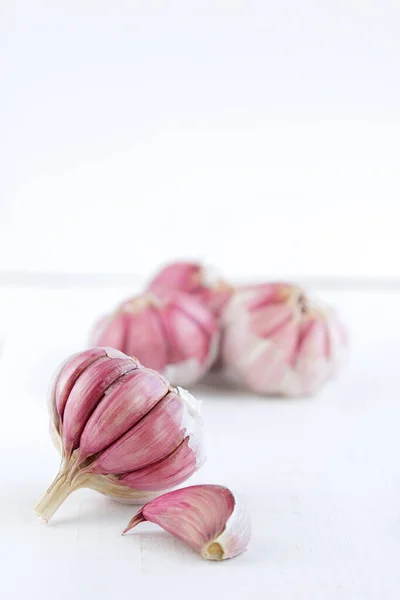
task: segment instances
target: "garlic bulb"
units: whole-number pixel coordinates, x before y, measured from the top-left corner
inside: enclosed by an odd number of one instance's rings
[[[299,286],[285,283],[270,283],[239,288],[225,310],[223,316],[222,362],[229,374],[256,392],[268,395],[300,396],[313,393],[340,370],[344,362],[347,346],[347,335],[335,312],[330,308],[308,298]]]
[[[116,498],[143,502],[165,490],[180,484],[196,471],[204,461],[202,442],[202,425],[196,400],[185,390],[172,388],[166,380],[156,372],[142,366],[136,359],[110,348],[95,348],[75,355],[68,359],[56,376],[50,399],[52,439],[61,450],[62,460],[58,475],[37,506],[35,512],[47,522],[70,493],[77,489],[87,487]]]
[[[200,554],[203,558],[211,560],[221,560],[234,557],[244,551],[248,544],[251,533],[250,519],[244,505],[228,488],[216,485],[199,485],[184,488],[167,493],[146,504],[132,519],[124,531],[124,534],[143,521],[150,521],[157,524],[165,530],[180,539]]]
[[[137,356],[143,365],[161,372],[175,385],[189,386],[200,379],[209,369],[217,358],[219,338],[219,329],[217,321],[212,312],[195,298],[187,294],[175,292],[167,298],[160,299],[149,292],[131,299],[121,304],[115,313],[101,320],[94,332],[94,345],[115,347],[129,355]]]
[[[158,297],[165,297],[174,291],[179,291],[187,293],[195,297],[212,310],[214,314],[219,315],[223,307],[229,299],[234,289],[226,282],[214,273],[213,269],[196,262],[176,262],[167,265],[157,273],[148,286],[148,290]]]

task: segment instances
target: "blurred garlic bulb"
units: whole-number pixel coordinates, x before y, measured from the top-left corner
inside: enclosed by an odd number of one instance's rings
[[[271,395],[300,396],[314,393],[339,371],[344,362],[347,346],[347,335],[335,312],[330,308],[308,298],[299,286],[285,283],[270,283],[239,288],[225,309],[223,317],[222,361],[228,374],[260,394]]]
[[[132,519],[124,531],[124,534],[143,521],[150,521],[157,524],[168,532],[180,539],[208,560],[221,560],[234,557],[246,549],[251,535],[251,526],[249,516],[243,503],[226,487],[215,485],[199,485],[184,488],[165,494],[146,504]]]
[[[75,355],[68,359],[56,376],[50,399],[52,439],[63,455],[59,473],[36,507],[36,513],[47,522],[72,491],[86,487],[116,498],[142,502],[183,482],[203,464],[202,425],[198,406],[194,398],[185,390],[172,388],[166,380],[155,371],[145,368],[135,359],[109,348],[95,348]]]
[[[95,330],[93,342],[95,346],[107,346],[116,348],[139,359],[143,365],[161,372],[175,385],[189,386],[200,379],[209,369],[217,358],[219,339],[219,328],[216,318],[208,308],[200,303],[197,299],[187,294],[176,292],[164,298],[156,298],[152,293],[148,292],[131,299],[121,304],[115,313],[101,320]]]
[[[148,286],[148,290],[160,298],[168,296],[171,292],[178,291],[187,293],[195,297],[212,310],[214,314],[219,315],[223,307],[227,302],[232,294],[233,288],[226,282],[214,273],[213,269],[199,263],[193,262],[176,262],[167,265],[157,273]]]

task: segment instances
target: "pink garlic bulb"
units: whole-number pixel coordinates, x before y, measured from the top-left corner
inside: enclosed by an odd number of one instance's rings
[[[57,373],[50,397],[51,433],[54,442],[61,452],[62,460],[59,473],[37,506],[35,512],[47,522],[69,494],[77,489],[87,487],[113,497],[142,503],[162,491],[176,486],[193,474],[203,464],[202,424],[197,403],[189,393],[179,388],[175,389],[158,373],[141,365],[136,359],[110,348],[94,348],[70,357]]]
[[[124,534],[143,521],[150,521],[157,524],[165,530],[180,539],[200,554],[203,558],[211,560],[221,560],[234,557],[246,549],[251,535],[251,525],[249,516],[243,503],[226,487],[215,485],[199,485],[184,488],[165,494],[146,504],[132,519],[124,531]]]
[[[148,286],[148,290],[158,297],[165,297],[175,291],[179,291],[190,294],[198,299],[204,304],[211,309],[214,314],[219,315],[222,309],[232,295],[233,289],[229,284],[215,274],[211,268],[195,262],[176,262],[167,265],[157,273]]]
[[[135,355],[143,364],[160,372],[174,384],[188,386],[199,380],[209,369],[217,358],[219,339],[219,329],[217,321],[212,312],[195,298],[187,294],[176,292],[164,298],[156,298],[152,293],[148,292],[131,299],[121,304],[115,313],[99,322],[94,335],[94,345],[115,347],[129,355]]]
[[[298,285],[284,283],[270,283],[239,288],[224,311],[223,318],[222,361],[228,374],[258,393],[268,395],[300,396],[314,393],[339,371],[344,362],[347,348],[347,335],[335,312],[330,308],[308,298]]]

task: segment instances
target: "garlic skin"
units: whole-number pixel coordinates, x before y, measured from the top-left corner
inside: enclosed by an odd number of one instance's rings
[[[124,531],[123,535],[141,522],[150,521],[157,524],[165,530],[180,539],[200,554],[204,559],[213,560],[222,560],[234,557],[245,550],[249,542],[251,534],[251,525],[250,518],[244,505],[228,488],[217,485],[198,485],[184,488],[167,493],[147,503],[132,519]]]
[[[226,373],[237,381],[243,383],[252,390],[263,395],[303,396],[315,393],[330,379],[338,373],[346,361],[348,344],[347,333],[333,309],[309,298],[299,286],[287,283],[270,283],[239,288],[225,309],[222,320],[223,330],[221,348],[221,358]]]
[[[159,371],[175,385],[189,386],[199,380],[211,367],[217,358],[220,334],[217,319],[209,309],[192,296],[179,292],[174,292],[162,299],[156,297],[149,291],[142,295],[123,302],[113,314],[99,322],[94,333],[93,344],[97,346],[108,346],[117,348],[127,354],[136,356],[145,366]]]
[[[177,291],[183,292],[191,295],[195,297],[203,304],[209,308],[215,315],[219,316],[223,308],[226,304],[233,293],[233,289],[230,285],[217,275],[213,268],[196,262],[175,262],[167,265],[160,270],[150,282],[147,289],[156,296],[160,298],[168,297],[172,292]]]
[[[61,453],[60,471],[36,508],[37,514],[47,522],[70,493],[79,488],[88,487],[115,498],[141,503],[183,482],[195,472],[204,462],[202,422],[199,412],[199,404],[188,392],[171,387],[167,380],[158,373],[141,365],[138,360],[112,348],[94,348],[70,357],[62,366],[55,378],[50,397],[50,430],[53,441]]]

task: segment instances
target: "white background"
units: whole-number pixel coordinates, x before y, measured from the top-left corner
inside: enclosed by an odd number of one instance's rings
[[[212,595],[240,600],[249,597],[259,600],[398,600],[400,595],[399,562],[400,550],[399,403],[400,303],[399,169],[400,165],[400,4],[398,0],[198,1],[0,0],[0,564],[2,590],[7,600],[102,599],[129,597],[203,599]],[[194,391],[203,402],[208,461],[190,483],[224,483],[246,497],[253,520],[253,538],[246,554],[222,564],[206,564],[176,540],[147,524],[124,540],[118,535],[134,512],[87,490],[70,497],[47,528],[36,522],[32,508],[57,470],[57,457],[47,433],[46,392],[53,369],[67,355],[85,346],[92,321],[126,295],[136,292],[155,267],[178,256],[203,258],[234,280],[293,277],[304,281],[339,308],[350,328],[352,355],[347,371],[316,398],[298,401],[268,400],[202,383]]]
[[[0,3],[1,87],[0,271],[129,274],[144,275],[169,256],[203,256],[233,277],[284,276],[370,278],[399,277],[400,109],[400,3],[396,0],[237,1],[71,0],[67,2],[4,0]]]

